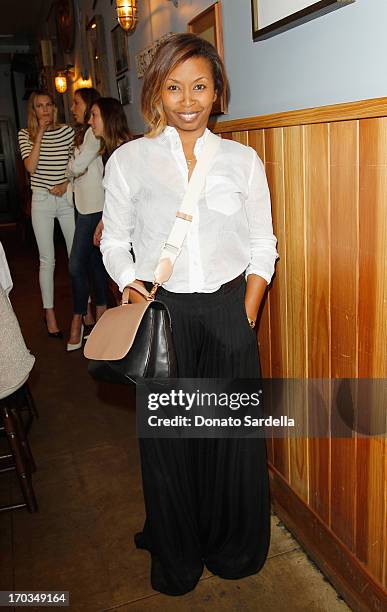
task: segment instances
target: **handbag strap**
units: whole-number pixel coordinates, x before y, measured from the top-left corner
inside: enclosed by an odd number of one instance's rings
[[[200,156],[196,164],[190,179],[188,185],[180,210],[176,214],[176,219],[167,240],[164,244],[161,253],[158,264],[154,273],[154,286],[150,293],[150,300],[154,297],[158,287],[169,279],[172,273],[174,264],[180,252],[193,219],[192,213],[198,201],[205,183],[205,180],[221,142],[221,137],[215,135],[209,131]]]
[[[125,287],[123,291],[122,296],[121,304],[124,305],[128,304],[130,301],[130,290],[133,289],[139,293],[146,299],[148,299],[149,293],[141,284],[135,281]]]

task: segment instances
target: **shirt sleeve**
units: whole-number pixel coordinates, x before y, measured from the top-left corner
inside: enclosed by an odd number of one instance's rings
[[[69,146],[69,160],[73,157],[74,153],[74,141],[75,133],[73,128],[69,126],[71,139]]]
[[[262,162],[252,148],[253,160],[249,184],[249,192],[245,205],[249,228],[250,236],[250,262],[246,271],[246,275],[253,274],[261,276],[269,284],[274,272],[275,261],[279,257],[276,249],[277,239],[273,233],[270,195],[264,167]]]
[[[110,158],[105,169],[105,177],[103,183],[105,190],[105,201],[102,218],[104,227],[101,240],[100,249],[102,253],[104,264],[109,274],[118,285],[121,291],[136,278],[134,261],[130,251],[132,244],[132,236],[134,228],[134,211],[129,187],[122,174],[115,153]]]
[[[24,129],[21,129],[18,134],[18,138],[21,155],[23,160],[27,158],[30,154],[33,146],[29,139],[28,131]]]
[[[83,174],[91,163],[99,156],[100,142],[94,135],[90,127],[86,132],[79,154],[74,157],[69,161],[66,172],[66,176],[69,178],[75,178]]]

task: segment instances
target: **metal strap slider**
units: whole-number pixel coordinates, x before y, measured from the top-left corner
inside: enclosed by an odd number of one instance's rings
[[[173,245],[169,243],[164,243],[163,247],[163,251],[164,249],[168,251],[173,255],[177,255],[176,256],[180,253],[180,248]]]

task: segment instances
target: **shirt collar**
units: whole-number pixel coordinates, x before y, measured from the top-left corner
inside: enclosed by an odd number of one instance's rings
[[[182,150],[182,145],[178,131],[174,127],[167,125],[163,131],[160,135],[160,139],[166,144],[170,146],[173,149]],[[196,157],[200,153],[205,142],[208,136],[209,132],[207,127],[202,136],[196,140],[194,152]]]

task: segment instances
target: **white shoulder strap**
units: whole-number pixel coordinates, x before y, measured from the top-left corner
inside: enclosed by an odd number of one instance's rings
[[[205,180],[221,142],[221,137],[214,135],[211,131],[208,134],[200,156],[193,171],[180,209],[176,214],[176,219],[166,242],[163,247],[157,267],[154,274],[155,282],[160,285],[168,280],[172,274],[173,266],[180,252],[193,218],[192,216],[193,210],[198,201],[203,188],[205,184]]]

